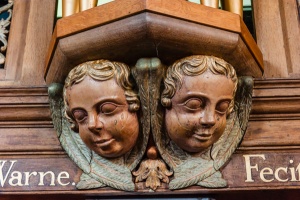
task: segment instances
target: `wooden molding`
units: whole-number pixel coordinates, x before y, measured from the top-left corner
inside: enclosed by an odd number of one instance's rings
[[[253,105],[251,114],[251,120],[258,120],[263,119],[261,120],[274,119],[272,120],[281,119],[299,119],[300,115],[300,81],[297,79],[275,79],[259,80],[258,78],[255,82],[253,94]]]
[[[297,79],[257,79],[255,81],[253,95],[253,104],[250,119],[246,133],[240,147],[242,149],[261,149],[294,148],[299,148],[300,144],[299,128],[300,110],[300,81]]]
[[[47,88],[43,87],[2,87],[0,90],[0,137],[1,139],[0,152],[10,152],[13,156],[17,152],[37,152],[62,151],[54,129],[52,123],[49,106]]]

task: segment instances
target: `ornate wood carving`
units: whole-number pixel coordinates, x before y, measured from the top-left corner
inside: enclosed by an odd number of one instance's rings
[[[130,70],[125,64],[103,60],[87,62],[75,67],[69,74],[65,82],[64,91],[64,107],[62,97],[62,89],[56,84],[50,87],[50,99],[53,121],[58,133],[59,140],[70,157],[83,171],[80,182],[76,185],[78,189],[87,189],[108,186],[121,190],[134,191],[130,170],[136,177],[136,182],[146,180],[146,186],[154,190],[161,185],[160,181],[168,184],[171,176],[170,189],[179,189],[194,185],[198,185],[206,187],[223,187],[227,185],[219,170],[231,156],[245,133],[251,107],[252,79],[248,78],[243,78],[238,81],[234,68],[224,60],[210,56],[190,56],[176,62],[166,70],[158,58],[146,59],[139,59],[132,72],[137,84],[142,109],[139,113],[142,119],[138,122],[136,113],[140,104],[130,82]],[[147,156],[141,163],[138,170],[134,171],[145,151],[148,145]],[[160,90],[163,79],[165,84],[163,92]],[[213,89],[218,84],[223,86],[217,90]],[[148,142],[149,135],[153,140],[153,144]],[[162,104],[166,107],[165,113]],[[140,139],[136,142],[138,134]]]
[[[0,20],[0,40],[2,43],[0,50],[0,63],[2,66],[5,62],[5,57],[3,53],[6,51],[7,47],[7,35],[9,32],[9,30],[7,29],[10,24],[10,22],[12,15],[12,9],[11,9],[13,5],[13,0],[9,0],[7,5],[0,7],[0,14],[3,13],[8,13],[8,17],[5,18]]]
[[[50,49],[46,62],[45,75],[47,83],[56,82],[63,82],[68,73],[76,64],[83,63],[82,66],[94,65],[101,69],[104,61],[96,61],[92,64],[86,60],[101,59],[120,60],[130,66],[135,82],[141,102],[141,108],[138,112],[139,118],[139,138],[136,146],[139,153],[135,163],[117,161],[125,156],[117,153],[112,157],[93,147],[89,141],[84,126],[88,126],[89,121],[83,126],[80,121],[92,116],[92,106],[89,110],[84,104],[74,106],[75,100],[68,101],[65,94],[65,103],[70,104],[71,110],[65,109],[69,119],[78,117],[72,129],[79,133],[80,137],[72,132],[62,114],[62,102],[55,88],[50,90],[51,103],[53,112],[53,117],[60,141],[69,155],[84,172],[76,188],[82,189],[102,187],[106,185],[118,189],[132,191],[134,187],[129,180],[131,176],[130,171],[136,176],[135,182],[146,181],[146,185],[153,190],[168,185],[170,189],[178,189],[196,185],[207,187],[225,187],[226,183],[219,170],[231,156],[244,135],[250,111],[252,84],[251,79],[241,79],[235,101],[233,101],[236,88],[237,79],[235,74],[242,75],[261,76],[262,70],[262,58],[259,50],[239,17],[229,13],[179,0],[171,4],[183,12],[178,12],[171,9],[168,1],[140,1],[133,0],[129,2],[121,1],[117,3],[113,2],[63,19],[58,22],[51,42]],[[164,103],[165,99],[173,100],[173,95],[177,93],[183,81],[186,85],[195,66],[202,66],[201,75],[211,64],[223,66],[222,70],[218,69],[209,69],[215,74],[208,78],[212,83],[199,83],[195,78],[195,85],[210,84],[216,83],[228,85],[226,95],[219,90],[221,96],[228,96],[217,100],[215,96],[191,98],[191,107],[187,113],[202,108],[206,103],[213,102],[213,110],[218,108],[219,118],[216,126],[218,131],[212,130],[208,133],[203,133],[196,130],[201,123],[193,122],[189,125],[181,125],[182,129],[193,129],[187,133],[182,130],[182,135],[189,134],[198,136],[192,140],[198,140],[195,147],[189,145],[189,139],[183,138],[183,143],[173,135],[180,127],[174,128],[178,121],[169,122],[176,114],[168,114],[177,109],[175,101],[171,107]],[[166,72],[167,66],[171,66],[177,59],[192,55],[203,53],[218,56],[227,60],[236,67],[221,75],[219,71],[228,70],[230,65],[221,59],[203,56],[194,56],[188,57],[177,63],[178,66],[189,66],[179,71],[192,71],[181,75],[179,79],[175,78],[174,85],[164,85],[175,88],[172,95],[161,98],[163,80],[170,82],[168,77],[177,76],[177,71]],[[85,88],[92,82],[94,75],[87,75],[93,78],[89,81],[72,82],[69,87],[67,77],[66,92],[70,99],[80,99],[82,95],[76,96],[75,88],[79,88],[88,83]],[[222,15],[238,26],[231,26],[232,23],[218,23],[218,20],[204,19],[200,16],[192,14],[194,13],[217,12],[214,16]],[[109,15],[99,18],[97,14],[106,10],[116,14],[113,18]],[[112,173],[102,173],[100,166],[112,166]],[[125,180],[112,181],[115,173],[124,175]],[[227,82],[222,82],[214,76],[230,76]],[[81,73],[80,67],[76,67],[69,75],[73,73]],[[118,33],[125,37],[120,40],[117,35],[110,32]],[[200,107],[194,108],[194,104],[203,101]],[[95,15],[91,21],[80,21]],[[112,87],[112,82],[104,88]],[[143,154],[146,155],[139,166]],[[98,95],[96,90],[90,94]],[[78,47],[85,50],[78,52]],[[206,80],[196,73],[201,80]],[[99,125],[99,130],[106,126]],[[142,58],[144,57],[159,57],[157,58]],[[198,87],[188,89],[192,91]],[[131,138],[134,144],[136,139]],[[110,53],[113,48],[115,53]],[[75,20],[77,25],[73,27]],[[99,85],[95,82],[91,85]],[[232,72],[235,78],[231,77]],[[160,100],[165,107],[161,105]],[[186,105],[181,107],[190,107]]]

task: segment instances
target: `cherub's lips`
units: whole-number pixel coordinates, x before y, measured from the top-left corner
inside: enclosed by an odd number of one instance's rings
[[[212,136],[211,132],[210,134],[209,131],[197,131],[193,136],[193,137],[202,142],[208,141]]]
[[[115,140],[114,138],[111,138],[107,139],[102,139],[94,141],[95,146],[101,148],[108,146]]]

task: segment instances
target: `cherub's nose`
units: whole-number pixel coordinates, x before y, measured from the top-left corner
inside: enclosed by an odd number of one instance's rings
[[[96,113],[94,114],[89,114],[88,123],[88,127],[90,131],[98,131],[102,129],[103,128],[103,124],[100,119],[98,115]]]
[[[210,127],[214,126],[216,122],[215,109],[213,108],[208,108],[203,111],[204,112],[201,118],[200,117],[200,122],[203,127]]]

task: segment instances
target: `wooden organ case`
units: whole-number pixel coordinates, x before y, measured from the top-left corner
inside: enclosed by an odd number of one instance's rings
[[[144,198],[167,198],[206,197],[214,199],[295,199],[299,196],[300,174],[300,28],[299,0],[252,0],[256,40],[254,40],[241,18],[235,14],[182,0],[117,0],[64,18],[55,22],[56,0],[14,0],[5,64],[0,71],[0,199],[59,199]],[[203,55],[214,56],[224,59],[234,67],[238,76],[251,76],[254,81],[251,111],[246,131],[232,155],[220,169],[223,178],[227,181],[227,185],[222,187],[207,187],[194,185],[178,189],[170,189],[168,183],[163,183],[154,190],[146,186],[144,182],[135,183],[134,191],[124,191],[120,189],[106,186],[92,189],[78,189],[76,185],[81,179],[82,170],[69,156],[62,147],[52,121],[49,101],[48,88],[51,83],[63,83],[72,68],[87,61],[102,59],[126,63],[131,68],[141,58],[150,58],[157,57],[164,66],[172,65],[176,60],[193,55]],[[170,175],[171,182],[174,177]]]

